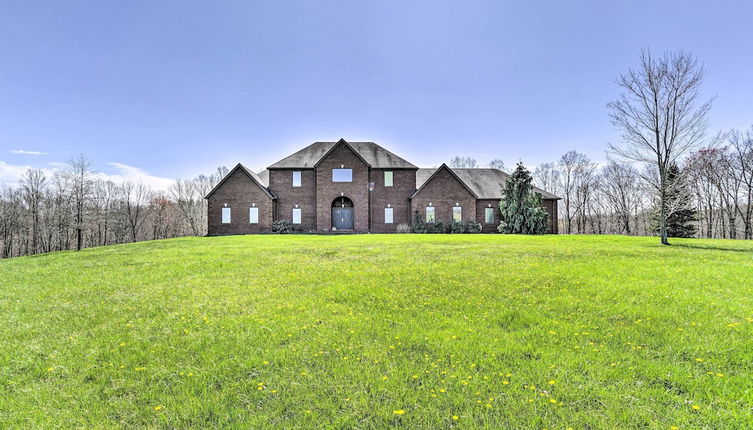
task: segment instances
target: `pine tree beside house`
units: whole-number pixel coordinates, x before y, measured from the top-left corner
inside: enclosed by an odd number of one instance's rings
[[[549,215],[542,207],[541,195],[533,191],[532,178],[529,171],[524,167],[522,163],[518,163],[516,168],[511,177],[505,184],[502,190],[502,198],[499,205],[501,222],[498,228],[499,232],[510,234],[546,234],[549,220]]]

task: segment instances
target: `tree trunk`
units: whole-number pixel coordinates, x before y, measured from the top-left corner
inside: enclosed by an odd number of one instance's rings
[[[666,186],[667,188],[666,179],[666,173],[662,170],[660,173],[661,177],[660,178],[660,201],[661,199],[660,206],[661,206],[660,213],[660,226],[661,244],[665,245],[669,245],[667,230],[667,217]]]

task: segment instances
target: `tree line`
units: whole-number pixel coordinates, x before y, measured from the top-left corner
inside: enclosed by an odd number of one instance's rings
[[[620,75],[616,82],[621,91],[618,97],[607,105],[609,119],[621,134],[619,142],[608,145],[608,163],[599,165],[578,151],[568,151],[557,161],[538,165],[532,180],[538,186],[561,197],[558,206],[559,231],[563,233],[657,235],[663,244],[669,244],[669,237],[742,238],[753,240],[753,129],[727,131],[710,138],[706,136],[711,100],[700,100],[700,91],[705,71],[697,59],[687,52],[668,53],[658,58],[643,50],[638,66]],[[154,190],[142,183],[129,182],[115,183],[96,173],[90,161],[82,155],[71,160],[66,167],[47,174],[42,169],[28,169],[15,187],[0,186],[0,258],[137,241],[206,234],[206,204],[204,197],[228,172],[223,166],[211,174],[174,182],[167,191]],[[518,179],[503,194],[517,194],[516,201],[503,198],[505,221],[502,230],[537,231],[542,217],[528,192],[530,183],[527,170],[519,164],[513,176]],[[480,165],[474,158],[457,156],[449,162],[455,168],[475,168]],[[495,159],[488,163],[489,167],[505,170],[503,160]]]
[[[668,169],[667,210],[670,237],[753,239],[753,125],[747,130],[732,130],[720,133],[711,140],[709,146],[690,152],[681,164],[671,164]],[[659,200],[651,170],[642,170],[633,164],[617,160],[610,160],[605,164],[596,163],[584,154],[570,150],[556,161],[539,164],[532,173],[534,185],[560,197],[558,204],[559,232],[569,234],[618,234],[652,236],[659,235]],[[478,167],[478,162],[470,157],[457,157],[450,162],[453,167],[465,167],[469,160]],[[455,163],[456,160],[465,160],[466,164]]]
[[[610,120],[621,134],[619,142],[607,145],[608,164],[599,165],[577,151],[569,151],[557,161],[538,165],[533,176],[536,185],[561,197],[558,207],[560,233],[650,235],[659,235],[662,244],[669,244],[669,237],[739,238],[753,239],[753,126],[747,130],[731,130],[707,137],[708,117],[712,100],[702,100],[700,95],[705,69],[694,56],[684,51],[668,53],[656,58],[648,49],[641,53],[639,65],[620,75],[616,82],[621,91],[618,97],[607,105]],[[479,164],[470,157],[455,156],[450,163],[453,167],[475,167]],[[498,160],[491,160],[489,167],[505,166]]]
[[[78,250],[88,247],[185,236],[197,236],[206,234],[206,202],[203,197],[228,173],[228,168],[220,167],[210,174],[198,176],[192,179],[177,180],[166,190],[156,190],[143,183],[128,181],[116,183],[97,173],[89,159],[82,155],[70,160],[65,168],[48,173],[40,169],[28,169],[15,187],[4,185],[0,187],[0,258],[4,258],[65,250]]]

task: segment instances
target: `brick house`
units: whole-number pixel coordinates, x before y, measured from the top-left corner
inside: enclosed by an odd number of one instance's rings
[[[296,229],[305,232],[355,232],[391,233],[400,223],[411,224],[416,214],[427,223],[474,220],[482,224],[484,232],[496,232],[499,219],[498,205],[501,198],[501,190],[509,175],[497,169],[485,168],[458,169],[443,164],[437,168],[420,168],[372,142],[347,142],[343,138],[337,142],[316,142],[277,162],[258,174],[238,163],[208,194],[208,235],[245,234],[270,232],[274,220],[290,220]],[[542,195],[543,205],[550,216],[550,233],[557,233],[557,197],[543,190],[535,188]]]

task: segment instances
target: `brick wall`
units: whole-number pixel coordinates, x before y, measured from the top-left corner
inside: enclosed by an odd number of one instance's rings
[[[440,169],[412,200],[412,204],[411,217],[418,210],[422,220],[425,220],[425,207],[430,205],[435,207],[435,216],[437,220],[443,222],[446,226],[452,219],[452,209],[457,202],[462,208],[462,221],[465,222],[470,219],[476,219],[476,199],[447,169]]]
[[[368,189],[369,177],[369,168],[344,142],[336,145],[328,155],[320,161],[316,168],[316,198],[317,202],[316,219],[316,229],[320,231],[331,231],[332,202],[342,195],[352,200],[354,207],[354,232],[368,232],[369,216],[369,193]],[[341,168],[352,169],[352,182],[332,182],[332,172],[333,168]]]
[[[235,169],[219,188],[207,199],[208,207],[208,235],[245,234],[267,232],[271,230],[274,202],[242,169]],[[259,209],[259,224],[249,224],[249,208],[255,204]],[[221,211],[225,204],[231,209],[231,223],[223,225]]]
[[[371,231],[379,233],[390,233],[395,232],[396,226],[402,223],[411,224],[410,197],[415,190],[416,174],[416,169],[371,169],[371,180],[374,184],[374,189],[371,193]],[[389,204],[393,209],[393,224],[384,224],[384,210]],[[393,171],[393,187],[384,187],[384,171]]]
[[[548,212],[549,216],[549,234],[558,234],[558,221],[557,200],[543,200],[544,208]]]
[[[500,218],[499,205],[500,199],[481,199],[476,201],[476,221],[482,224],[482,233],[494,233],[498,232],[497,228],[500,222]],[[488,224],[485,221],[485,214],[486,208],[491,207],[493,209],[494,217],[493,222]]]
[[[476,215],[477,217],[477,221],[482,223],[484,233],[489,233],[498,232],[497,227],[499,225],[500,221],[499,205],[500,199],[486,199],[482,200],[478,200],[476,205],[477,209]],[[543,209],[545,209],[549,215],[549,228],[548,233],[553,234],[558,234],[557,224],[557,207],[556,200],[543,200]],[[484,223],[485,215],[485,209],[490,203],[494,210],[494,224],[488,224]]]
[[[316,175],[314,169],[270,169],[269,174],[269,188],[274,193],[277,198],[277,212],[275,218],[277,220],[287,220],[292,222],[292,209],[296,207],[301,208],[301,224],[295,226],[305,232],[316,230],[317,226]],[[301,187],[295,187],[292,186],[293,171],[301,171]]]

